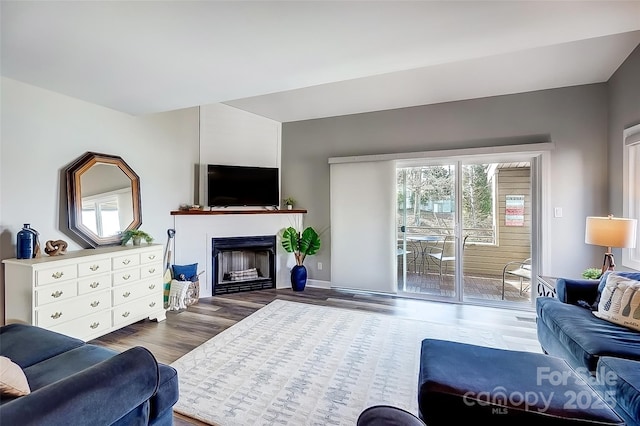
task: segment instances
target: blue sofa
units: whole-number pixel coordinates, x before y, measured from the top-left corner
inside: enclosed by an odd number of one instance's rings
[[[556,287],[557,298],[541,297],[536,300],[538,339],[545,353],[565,359],[577,372],[589,379],[593,387],[605,394],[616,412],[630,425],[640,425],[640,332],[606,321],[593,315],[592,310],[597,308],[597,303],[609,273],[605,273],[599,281],[566,279],[561,278],[557,280]],[[640,273],[624,272],[616,273],[640,282]]]
[[[0,328],[0,355],[7,357],[23,369],[32,393],[18,397],[3,397],[0,401],[0,425],[67,425],[71,424],[96,425],[173,425],[173,406],[178,400],[178,380],[176,370],[169,366],[158,363],[148,349],[136,347],[120,353],[41,328],[22,324],[11,324]]]

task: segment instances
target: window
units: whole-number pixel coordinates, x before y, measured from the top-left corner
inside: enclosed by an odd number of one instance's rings
[[[121,232],[121,228],[118,207],[118,197],[114,195],[96,198],[88,197],[82,201],[82,216],[83,224],[93,232],[100,236],[110,236],[117,235]]]
[[[640,220],[640,124],[626,129],[623,134],[624,144],[624,178],[623,182],[624,204],[624,217],[633,218]],[[640,270],[640,232],[637,233],[636,240],[636,247],[632,249],[623,249],[623,257],[622,264],[627,267]]]

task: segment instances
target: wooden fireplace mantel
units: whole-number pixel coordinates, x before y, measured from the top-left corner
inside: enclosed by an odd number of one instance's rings
[[[202,210],[187,210],[171,211],[170,215],[226,215],[249,214],[293,214],[298,213],[307,214],[307,209],[297,209],[289,210],[285,209],[279,210],[255,209],[246,210],[229,208],[230,209]]]

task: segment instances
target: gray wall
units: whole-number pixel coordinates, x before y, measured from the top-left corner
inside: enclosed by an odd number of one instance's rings
[[[550,213],[548,236],[544,234],[542,244],[549,244],[551,259],[543,268],[543,273],[554,275],[578,276],[584,268],[601,263],[601,249],[584,244],[585,216],[606,213],[607,163],[603,160],[607,154],[607,86],[605,83],[503,96],[322,119],[284,123],[282,131],[282,190],[299,200],[300,207],[309,210],[305,223],[323,229],[330,226],[328,157],[467,148],[513,143],[554,141],[557,147],[550,157],[548,211],[554,207],[563,207],[564,218],[553,218]],[[330,280],[331,257],[329,235],[326,231],[322,248],[315,260],[307,264],[311,279]],[[354,256],[366,255],[367,247],[361,247],[354,240]],[[316,261],[323,262],[323,271],[316,270]],[[368,215],[376,212],[361,212]]]

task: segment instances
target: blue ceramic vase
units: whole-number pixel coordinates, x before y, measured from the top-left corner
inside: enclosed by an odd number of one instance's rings
[[[307,279],[307,271],[304,265],[297,265],[292,268],[291,273],[291,285],[293,291],[303,291],[305,287]]]

